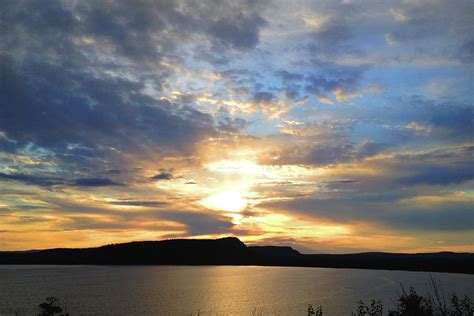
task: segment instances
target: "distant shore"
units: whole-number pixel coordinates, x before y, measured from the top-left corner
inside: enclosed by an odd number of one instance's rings
[[[93,248],[62,248],[32,251],[26,251],[0,252],[0,264],[51,264],[114,265],[246,265],[342,268],[442,272],[474,274],[474,254],[446,252],[409,254],[373,252],[369,253],[343,254],[302,254],[290,247],[266,246],[247,246],[237,238],[229,237],[214,240],[186,239],[134,242],[109,245]]]

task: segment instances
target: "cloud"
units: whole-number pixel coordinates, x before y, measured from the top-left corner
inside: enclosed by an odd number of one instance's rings
[[[25,184],[33,185],[37,185],[42,187],[59,186],[69,186],[90,187],[113,186],[119,186],[124,185],[107,178],[81,178],[73,180],[69,180],[65,178],[57,177],[45,176],[30,174],[24,174],[18,173],[12,174],[0,173],[0,180],[4,180],[17,181],[21,182]]]
[[[52,0],[47,2],[5,1],[0,4],[0,20],[5,32],[0,32],[0,104],[0,181],[12,188],[0,190],[5,196],[0,225],[15,225],[7,244],[16,244],[20,234],[31,234],[39,222],[43,231],[65,237],[59,243],[89,243],[99,230],[107,241],[155,237],[245,233],[253,239],[294,240],[305,244],[314,237],[293,237],[300,219],[309,229],[327,224],[348,226],[353,238],[339,243],[358,243],[357,237],[381,240],[391,233],[393,240],[428,233],[433,240],[440,233],[462,239],[471,221],[467,196],[474,178],[472,170],[472,135],[474,127],[469,67],[459,67],[473,61],[472,1],[461,0],[455,6],[447,2],[394,1],[390,3],[342,1],[320,2],[229,1],[147,0],[136,2],[122,0],[74,1]],[[241,221],[197,206],[213,192],[217,193],[231,186],[239,188],[249,205]],[[289,226],[277,222],[267,231],[267,223],[256,220],[270,214],[287,216]],[[223,160],[236,163],[235,173],[205,168]],[[30,237],[45,243],[53,237]],[[251,206],[261,202],[258,213]],[[375,235],[367,237],[366,228]]]
[[[323,15],[319,15],[313,12],[309,13],[307,12],[302,14],[302,17],[306,27],[310,30],[318,33],[324,31],[327,26],[331,21],[332,17],[331,16]]]
[[[332,104],[332,102],[327,95],[333,94],[337,101],[343,101],[362,95],[356,91],[366,67],[360,67],[356,68],[350,67],[338,67],[332,66],[327,68],[323,74],[306,76],[305,92],[315,95],[321,103]]]
[[[414,54],[435,56],[440,54],[440,52],[460,62],[469,63],[469,53],[464,49],[469,46],[469,42],[472,41],[472,16],[467,13],[474,9],[474,4],[470,1],[460,1],[454,7],[448,3],[441,1],[434,1],[427,3],[401,3],[396,5],[389,10],[396,22],[393,28],[385,39],[390,47],[397,43],[405,43],[417,48],[418,52]],[[412,45],[415,40],[418,45]]]
[[[192,235],[224,234],[231,232],[235,225],[230,218],[214,214],[196,211],[182,211],[178,212],[160,212],[155,214],[160,218],[178,222],[187,226],[187,234]]]
[[[393,34],[389,33],[386,33],[384,36],[386,42],[389,47],[393,47],[394,46],[398,43]]]
[[[409,20],[409,17],[400,9],[396,9],[392,8],[389,10],[394,19],[399,22],[405,22]]]
[[[431,105],[432,111],[428,116],[429,118],[428,122],[432,124],[434,128],[438,128],[441,133],[445,131],[447,132],[448,136],[463,139],[472,139],[472,132],[474,129],[474,109],[470,106],[460,105],[456,106],[456,104],[444,103],[446,104],[435,104]]]
[[[318,7],[319,13],[313,12],[307,13],[303,13],[302,17],[304,24],[308,31],[311,41],[307,46],[310,51],[322,53],[324,55],[332,52],[337,53],[348,50],[347,43],[353,35],[343,17],[339,14],[340,6],[336,6],[333,8],[326,7],[324,11],[319,8]]]
[[[474,173],[472,170],[472,154],[474,151],[474,146],[461,146],[457,147],[444,148],[423,152],[400,153],[384,157],[380,157],[380,160],[373,162],[379,168],[383,168],[387,182],[391,180],[396,189],[402,190],[409,186],[423,185],[434,186],[444,185],[442,186],[457,185],[474,179]]]
[[[465,203],[449,203],[441,208],[427,209],[417,210],[416,207],[412,209],[408,208],[409,211],[396,213],[394,212],[385,216],[384,220],[389,224],[393,226],[408,229],[417,229],[439,231],[470,231],[474,229],[474,215],[472,211],[472,207],[469,203],[463,202]]]
[[[258,14],[263,5],[258,1],[235,4],[229,1],[217,4],[211,1],[202,1],[198,4],[186,1],[182,3],[171,1],[144,1],[132,4],[127,1],[91,1],[68,3],[53,0],[47,3],[17,2],[8,3],[3,5],[8,20],[6,22],[24,27],[26,31],[32,34],[42,34],[43,42],[54,44],[54,40],[59,40],[64,44],[70,44],[72,39],[82,39],[82,43],[88,45],[101,43],[104,47],[110,47],[114,53],[135,59],[142,59],[159,58],[163,56],[162,49],[170,47],[176,39],[174,35],[183,38],[188,38],[194,34],[207,36],[210,40],[234,47],[238,49],[246,49],[254,47],[258,42],[259,29],[265,25],[265,20]],[[50,47],[54,49],[60,48],[57,44]],[[33,12],[27,16],[23,12]]]
[[[194,144],[207,135],[216,134],[213,117],[185,105],[175,105],[175,110],[171,111],[169,107],[171,103],[154,99],[141,93],[142,85],[131,81],[111,77],[99,78],[87,70],[74,67],[70,69],[46,64],[30,64],[27,73],[15,68],[7,60],[2,60],[2,72],[7,83],[0,88],[0,93],[4,102],[0,123],[5,134],[15,142],[15,150],[20,151],[27,147],[45,148],[51,152],[57,160],[77,168],[91,165],[94,169],[107,161],[111,164],[103,165],[104,171],[114,167],[114,161],[123,161],[123,153],[143,153],[154,147],[157,153],[165,151],[172,155],[192,153]]]
[[[417,134],[419,134],[423,135],[428,134],[432,131],[432,127],[428,125],[423,125],[416,122],[410,122],[409,124],[405,125],[405,128],[412,130]]]
[[[278,152],[278,159],[266,162],[272,164],[291,164],[315,166],[323,166],[351,162],[369,157],[374,156],[389,148],[388,144],[379,143],[367,140],[362,142],[356,146],[343,141],[339,142],[333,142],[329,139],[327,142],[323,142],[312,146],[303,146],[305,147],[291,146],[287,147]]]
[[[232,47],[239,49],[248,49],[253,48],[259,43],[258,30],[267,23],[262,17],[255,13],[249,16],[242,15],[234,17],[234,20],[227,18],[223,18],[211,23],[208,29],[209,34],[213,35],[218,40],[222,43],[228,44]]]
[[[45,187],[64,184],[66,183],[65,179],[58,177],[48,177],[32,175],[22,174],[8,174],[0,172],[0,180],[4,180],[17,181],[22,182],[26,184],[36,185]]]
[[[329,105],[333,105],[334,103],[331,99],[325,96],[318,96],[317,99],[319,102]]]
[[[474,179],[474,171],[472,167],[472,154],[474,151],[474,147],[468,147],[459,152],[453,157],[446,156],[444,157],[426,156],[409,158],[417,160],[415,164],[405,166],[404,170],[410,171],[410,175],[399,179],[399,183],[407,185],[420,185],[424,184],[429,185],[441,185],[460,184]]]
[[[108,204],[117,205],[131,206],[150,207],[160,207],[167,204],[166,202],[158,201],[150,201],[130,200],[121,200],[119,201],[108,202],[110,203]]]
[[[170,172],[162,171],[161,172],[154,176],[149,179],[158,180],[170,180],[174,178],[172,174]]]
[[[431,234],[445,232],[458,233],[472,230],[472,198],[469,192],[469,185],[474,179],[472,168],[472,146],[464,146],[445,148],[422,152],[416,151],[397,153],[383,152],[374,157],[373,154],[385,149],[383,144],[380,149],[376,144],[367,143],[357,146],[361,156],[369,155],[371,159],[360,161],[352,160],[350,165],[342,168],[337,165],[325,167],[323,175],[318,175],[311,183],[319,188],[306,195],[296,196],[281,194],[277,200],[264,202],[258,205],[259,208],[266,209],[273,213],[283,213],[299,219],[313,221],[317,223],[326,222],[367,227],[373,227],[378,231],[394,230],[401,234],[400,230],[416,234],[422,231]],[[342,157],[349,159],[348,152],[354,149],[341,147],[336,150],[344,152],[332,157],[331,149],[321,150],[319,156],[320,162],[336,161]],[[304,181],[308,178],[298,179]]]
[[[274,93],[267,91],[260,91],[255,93],[253,97],[252,101],[256,106],[260,107],[263,112],[268,115],[269,118],[272,119],[277,117],[283,113],[287,112],[290,109],[287,103],[277,97]]]
[[[448,197],[446,201],[436,204],[432,204],[428,207],[420,204],[415,200],[410,203],[398,198],[392,199],[379,199],[371,200],[372,196],[369,194],[356,199],[344,198],[301,198],[288,201],[264,203],[259,206],[275,211],[280,210],[292,215],[317,220],[328,220],[335,223],[369,223],[381,225],[387,228],[408,230],[412,229],[419,230],[444,231],[468,231],[473,229],[472,221],[474,218],[469,201],[450,201]]]
[[[351,184],[361,182],[358,180],[346,179],[348,180],[342,180],[328,181],[325,183],[332,184]]]
[[[119,186],[123,184],[110,180],[112,179],[106,178],[81,178],[76,180],[75,180],[74,184],[78,186],[85,187],[93,187],[112,186]]]
[[[295,72],[290,72],[286,70],[280,70],[276,72],[276,76],[279,78],[283,81],[301,81],[305,78],[304,77],[301,73]]]
[[[374,156],[382,152],[389,147],[388,145],[384,143],[380,143],[368,140],[364,140],[357,148],[354,154],[356,158],[361,159],[368,157]]]
[[[461,62],[468,64],[472,64],[474,61],[474,39],[470,39],[463,43],[462,45],[458,51],[457,57],[461,60]]]
[[[259,32],[266,21],[259,15],[262,5],[259,1],[239,4],[206,2],[177,4],[169,1],[145,1],[133,5],[126,1],[99,1],[70,3],[53,0],[47,3],[7,2],[2,5],[4,23],[9,26],[9,32],[2,34],[2,61],[0,66],[6,85],[2,85],[0,93],[5,105],[1,111],[0,124],[8,142],[2,137],[2,147],[13,152],[28,146],[49,149],[57,159],[80,168],[86,165],[108,169],[116,162],[123,160],[126,153],[149,152],[152,147],[157,152],[166,152],[170,155],[190,154],[197,142],[216,133],[216,124],[211,116],[195,109],[191,100],[182,100],[177,105],[163,98],[151,97],[146,91],[151,85],[158,93],[176,69],[155,66],[176,62],[183,63],[183,58],[179,57],[182,39],[192,44],[202,43],[203,37],[221,51],[228,49],[247,50],[255,47],[259,41]],[[72,145],[77,146],[74,150],[66,149]],[[221,128],[231,128],[228,124]]]

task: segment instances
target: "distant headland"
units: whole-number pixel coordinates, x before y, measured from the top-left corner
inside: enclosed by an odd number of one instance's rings
[[[247,265],[346,268],[444,272],[474,274],[474,253],[455,253],[449,252],[409,254],[373,252],[369,253],[343,254],[302,254],[290,247],[268,246],[247,246],[237,238],[231,237],[218,239],[180,239],[156,241],[142,241],[108,245],[94,248],[62,248],[32,251],[26,251],[0,252],[0,264],[56,264],[73,265],[77,264],[86,265]]]

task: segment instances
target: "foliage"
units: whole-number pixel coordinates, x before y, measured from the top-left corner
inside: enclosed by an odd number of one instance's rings
[[[39,316],[69,316],[69,314],[67,313],[63,313],[63,309],[58,305],[56,304],[60,301],[55,297],[47,297],[44,302],[39,305],[40,310]]]
[[[357,311],[352,313],[352,316],[382,316],[383,314],[383,306],[381,301],[379,299],[378,301],[372,300],[371,301],[370,305],[366,305],[362,300],[358,302],[358,306]]]
[[[456,316],[474,316],[474,306],[470,298],[466,296],[460,300],[454,291],[450,299],[450,304],[447,303],[445,292],[440,282],[430,278],[427,294],[424,296],[419,295],[412,286],[408,292],[407,292],[402,284],[401,286],[402,292],[397,300],[396,310],[389,311],[389,316]]]
[[[398,295],[395,302],[395,309],[387,311],[389,316],[474,316],[474,305],[471,299],[467,295],[460,299],[454,291],[450,296],[446,294],[440,281],[435,280],[431,277],[427,285],[427,293],[423,295],[418,294],[414,288],[412,287],[407,291],[403,285],[400,285],[401,291]],[[371,300],[371,304],[367,305],[361,299],[358,303],[357,311],[352,312],[352,316],[383,316],[383,305],[381,301]],[[308,307],[308,315],[315,315],[322,316],[322,310],[320,314],[311,314],[312,308],[310,304],[311,310]]]
[[[402,286],[402,292],[398,300],[397,309],[389,311],[389,316],[430,316],[434,315],[432,305],[430,301],[427,297],[423,297],[417,294],[417,293],[413,287],[411,287],[408,293]]]
[[[314,305],[309,304],[308,306],[307,313],[308,316],[323,316],[322,307],[320,306],[318,306],[315,310],[313,306]]]

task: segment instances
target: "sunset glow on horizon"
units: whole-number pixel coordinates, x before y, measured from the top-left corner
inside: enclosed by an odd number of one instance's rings
[[[249,244],[288,245],[303,252],[338,253],[373,251],[404,252],[426,252],[449,251],[474,252],[474,25],[472,1],[297,1],[294,5],[286,1],[81,1],[53,0],[49,1],[9,1],[2,3],[1,19],[9,31],[0,31],[1,101],[0,105],[0,250],[20,250],[65,247],[88,247],[129,241],[180,238],[214,238],[234,236]]]

